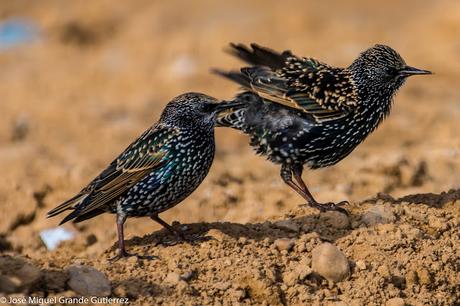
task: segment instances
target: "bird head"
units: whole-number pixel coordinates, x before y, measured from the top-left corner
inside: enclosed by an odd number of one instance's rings
[[[349,68],[358,87],[366,88],[366,92],[377,91],[382,94],[387,93],[391,96],[403,85],[407,77],[414,75],[431,74],[430,71],[420,69],[408,66],[400,55],[393,49],[385,45],[378,44],[362,52],[359,56],[350,66]]]
[[[210,127],[214,127],[217,115],[220,111],[233,107],[232,102],[223,102],[219,103],[219,101],[212,97],[199,93],[190,92],[178,96],[168,103],[161,116],[160,121],[170,123],[182,127],[195,127],[199,126]]]

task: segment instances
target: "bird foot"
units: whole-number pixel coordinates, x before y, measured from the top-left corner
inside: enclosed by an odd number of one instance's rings
[[[149,260],[158,259],[159,257],[152,255],[142,255],[129,253],[124,250],[122,250],[115,256],[107,260],[110,262],[114,262],[117,261],[122,258],[125,259],[129,257],[137,257],[138,259]]]
[[[325,203],[320,203],[316,202],[305,204],[300,205],[300,207],[304,207],[308,206],[313,207],[318,209],[322,212],[331,211],[337,211],[343,213],[348,216],[349,216],[349,214],[347,210],[340,206],[349,205],[349,201],[340,201],[342,202],[335,203],[331,202]]]

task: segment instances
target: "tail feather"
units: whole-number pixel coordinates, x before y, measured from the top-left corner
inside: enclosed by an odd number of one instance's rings
[[[240,85],[245,89],[251,89],[251,79],[246,75],[236,71],[226,71],[218,69],[212,69],[211,72],[228,79]]]
[[[72,198],[64,202],[48,212],[47,214],[47,218],[49,218],[57,215],[67,210],[75,209],[77,205],[81,203],[81,202],[89,195],[84,193],[80,193],[78,194]]]
[[[227,52],[249,64],[258,66],[259,65],[263,66],[267,66],[273,69],[279,69],[285,66],[286,61],[288,57],[292,57],[294,56],[291,51],[287,50],[280,53],[271,49],[252,43],[249,48],[243,44],[237,44],[231,43],[229,48]]]
[[[81,214],[81,209],[77,208],[74,210],[63,219],[59,224],[60,225],[61,225],[69,221],[73,220],[74,223],[76,223],[89,219],[105,212],[104,210],[100,209],[91,210],[91,211]]]
[[[96,209],[94,210],[93,210],[78,216],[73,220],[73,223],[78,223],[85,220],[92,218],[101,214],[107,211],[100,209]]]

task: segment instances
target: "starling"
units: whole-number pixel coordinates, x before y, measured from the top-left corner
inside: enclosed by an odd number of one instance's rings
[[[166,106],[158,122],[148,129],[137,139],[131,144],[101,173],[75,196],[48,212],[47,216],[51,217],[59,214],[67,210],[73,210],[59,223],[62,224],[68,221],[79,222],[106,212],[116,214],[119,254],[112,259],[140,255],[126,253],[124,242],[123,227],[125,220],[129,217],[137,217],[148,216],[171,232],[183,237],[180,231],[176,230],[160,218],[158,214],[176,205],[183,200],[197,188],[206,176],[213,161],[215,149],[214,130],[217,114],[221,110],[232,105],[229,103],[219,103],[213,98],[203,94],[195,93],[186,93],[175,98]]]
[[[234,100],[239,106],[224,111],[218,115],[217,126],[231,127],[242,131],[250,136],[250,143],[257,153],[265,156],[271,161],[282,166],[280,174],[284,182],[302,196],[308,204],[321,210],[336,210],[346,213],[340,206],[349,202],[319,204],[309,191],[301,176],[305,164],[310,170],[334,165],[353,151],[389,114],[392,104],[392,97],[410,75],[431,74],[431,72],[410,67],[394,49],[384,45],[376,45],[361,53],[348,68],[334,67],[314,59],[295,56],[291,51],[277,52],[253,43],[250,47],[240,44],[231,44],[229,52],[250,65],[237,71],[214,70],[214,72],[239,84],[246,91],[239,94]]]

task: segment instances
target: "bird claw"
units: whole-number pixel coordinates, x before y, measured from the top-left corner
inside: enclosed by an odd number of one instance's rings
[[[119,260],[120,259],[125,259],[129,257],[136,257],[139,259],[145,260],[149,260],[158,259],[159,257],[152,255],[141,255],[129,253],[125,251],[120,251],[117,255],[113,257],[108,259],[109,262],[114,262]]]
[[[347,210],[341,207],[342,206],[349,205],[349,201],[340,201],[342,202],[335,203],[331,202],[323,203],[317,203],[317,202],[309,204],[304,204],[300,205],[300,207],[304,207],[308,206],[313,207],[318,209],[322,212],[331,211],[337,211],[346,215],[349,216],[349,214]]]
[[[348,216],[349,216],[349,214],[347,210],[341,207],[342,206],[350,204],[346,201],[342,201],[338,203],[336,203],[330,202],[322,204],[319,204],[318,202],[318,208],[319,208],[321,212],[332,211],[336,211],[342,213],[343,213]]]

